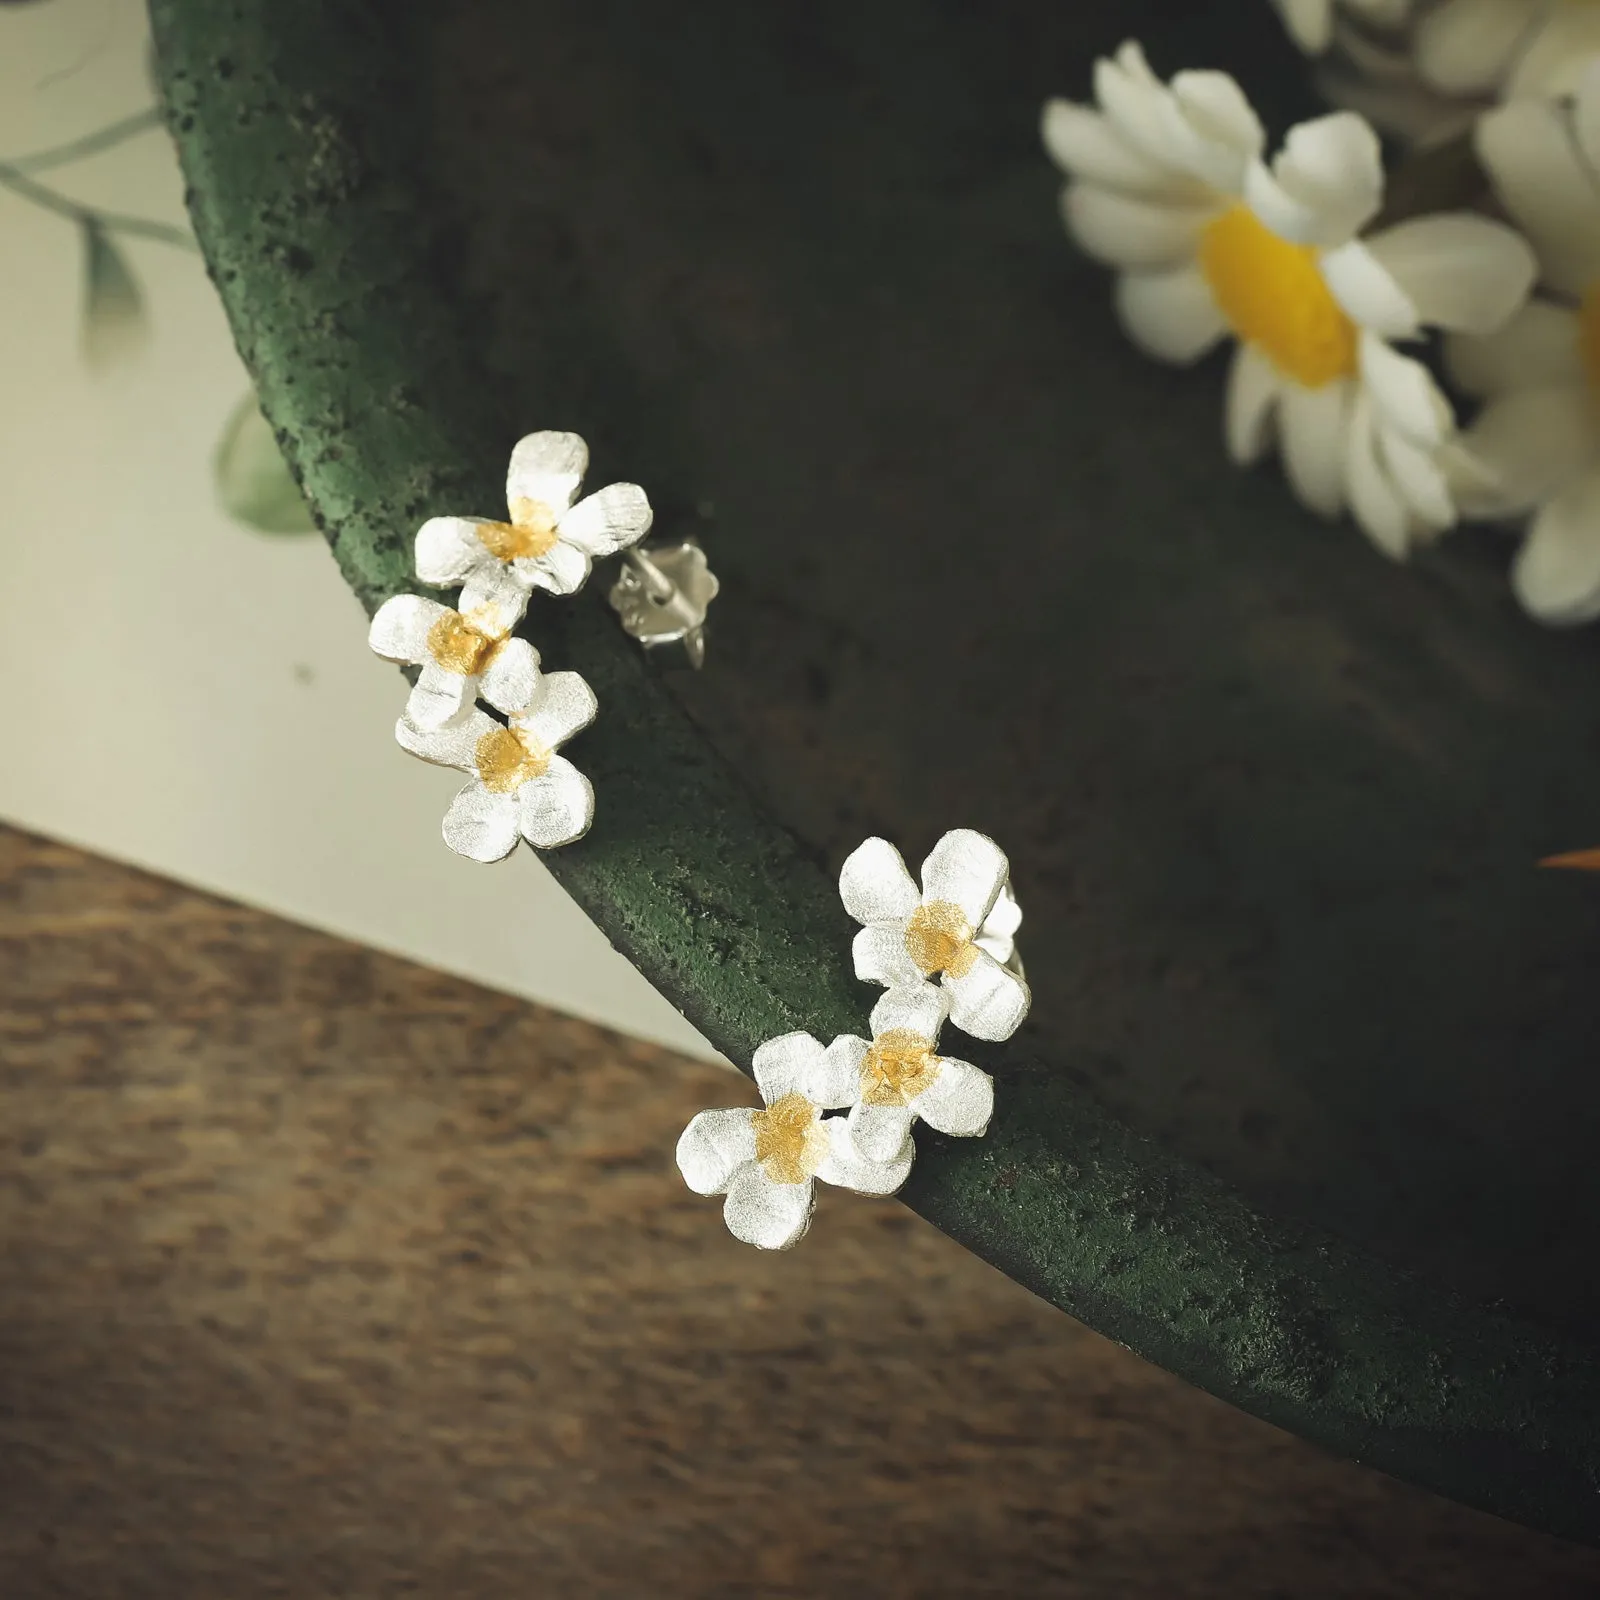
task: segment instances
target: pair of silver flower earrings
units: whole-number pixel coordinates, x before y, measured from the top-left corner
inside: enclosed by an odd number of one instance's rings
[[[696,1194],[725,1196],[724,1218],[735,1237],[771,1251],[791,1248],[810,1228],[817,1180],[865,1194],[892,1195],[907,1181],[915,1157],[914,1122],[963,1138],[986,1133],[994,1109],[993,1079],[972,1064],[936,1053],[945,1024],[989,1042],[1010,1038],[1026,1017],[1031,998],[1014,945],[1022,914],[1010,887],[1008,859],[992,840],[968,829],[944,835],[923,864],[920,888],[894,845],[867,839],[844,863],[839,886],[846,910],[863,926],[852,944],[856,976],[886,989],[870,1015],[871,1041],[847,1034],[826,1045],[802,1031],[762,1043],[751,1062],[764,1107],[704,1111],[692,1120],[676,1147],[680,1172]],[[593,822],[595,799],[589,780],[557,751],[599,711],[595,693],[576,671],[544,672],[534,645],[514,635],[536,588],[564,597],[584,586],[597,559],[625,552],[625,567],[609,595],[627,630],[647,646],[680,641],[692,665],[703,660],[705,613],[717,585],[693,541],[647,553],[639,548],[653,522],[648,498],[636,484],[616,484],[578,500],[589,452],[576,434],[541,431],[516,443],[507,478],[508,519],[433,517],[415,535],[415,571],[422,584],[460,588],[455,607],[415,594],[394,595],[374,615],[368,640],[378,656],[421,669],[395,730],[400,746],[423,759],[471,774],[444,815],[443,838],[456,852],[484,863],[506,858],[521,838],[541,850],[582,838]]]

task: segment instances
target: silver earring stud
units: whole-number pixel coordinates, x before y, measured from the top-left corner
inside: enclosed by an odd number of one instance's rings
[[[719,581],[709,568],[704,552],[694,539],[686,539],[679,543],[636,547],[625,553],[621,570],[608,598],[629,635],[651,650],[678,645],[689,665],[699,669],[705,660],[705,623],[710,604],[719,592]]]

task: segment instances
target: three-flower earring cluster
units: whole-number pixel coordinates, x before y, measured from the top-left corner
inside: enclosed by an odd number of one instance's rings
[[[507,478],[507,520],[437,516],[420,527],[415,540],[415,574],[424,585],[460,590],[453,607],[417,594],[394,595],[373,617],[368,641],[378,656],[421,669],[395,730],[400,746],[425,760],[471,774],[444,815],[443,837],[454,851],[485,863],[507,857],[520,837],[542,850],[580,839],[594,820],[594,793],[586,777],[557,751],[597,716],[597,698],[582,676],[572,671],[545,673],[534,645],[514,635],[535,588],[563,597],[581,589],[595,560],[637,544],[649,530],[653,513],[641,487],[619,483],[577,500],[589,457],[583,438],[568,432],[538,432],[522,438],[514,448]],[[503,722],[477,708],[480,700],[501,714]]]
[[[762,1248],[781,1251],[798,1243],[810,1226],[816,1180],[865,1194],[891,1195],[905,1183],[915,1159],[912,1127],[918,1119],[944,1134],[967,1137],[985,1134],[993,1112],[994,1080],[975,1065],[937,1053],[945,1022],[980,1039],[1008,1039],[1025,1017],[1031,1000],[1013,945],[1022,914],[1010,889],[1008,860],[992,840],[971,830],[954,830],[943,837],[923,865],[920,888],[893,844],[869,838],[844,863],[840,884],[844,906],[863,927],[852,944],[856,975],[887,988],[870,1015],[871,1040],[846,1035],[825,1046],[807,1032],[788,1033],[760,1045],[751,1064],[764,1107],[705,1111],[691,1121],[677,1145],[677,1162],[688,1187],[702,1195],[725,1195],[724,1217],[733,1236]]]

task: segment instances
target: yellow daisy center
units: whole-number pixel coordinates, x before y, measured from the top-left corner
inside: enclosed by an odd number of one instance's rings
[[[790,1093],[754,1116],[756,1159],[769,1179],[777,1184],[800,1184],[813,1176],[827,1155],[829,1142],[812,1103],[799,1093]]]
[[[475,746],[474,759],[477,773],[485,788],[494,793],[507,794],[544,775],[550,764],[551,755],[526,732],[506,727],[496,727],[482,736]]]
[[[1600,279],[1589,286],[1582,299],[1578,319],[1580,356],[1593,393],[1600,400]]]
[[[937,1059],[928,1040],[909,1030],[896,1029],[877,1036],[862,1063],[861,1099],[864,1104],[879,1106],[904,1106],[931,1085],[939,1075]]]
[[[481,542],[498,559],[505,561],[536,557],[546,554],[558,541],[557,525],[558,517],[554,509],[544,502],[528,498],[518,498],[510,503],[511,522],[486,522],[478,525],[476,532]]]
[[[1239,339],[1262,350],[1282,372],[1306,388],[1318,388],[1357,371],[1357,328],[1333,297],[1319,269],[1317,250],[1285,240],[1268,229],[1245,204],[1237,204],[1208,224],[1201,237],[1197,259],[1223,316]]]
[[[446,670],[468,676],[478,675],[485,669],[499,648],[502,641],[482,631],[458,611],[445,611],[429,630],[426,646],[434,661]]]
[[[908,920],[905,933],[905,945],[909,957],[926,976],[941,972],[958,979],[969,971],[977,957],[977,949],[973,942],[973,930],[959,907],[950,902],[927,902],[917,907]]]

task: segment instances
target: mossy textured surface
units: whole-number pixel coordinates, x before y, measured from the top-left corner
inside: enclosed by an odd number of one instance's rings
[[[1453,1496],[1574,1536],[1600,1540],[1600,1393],[1589,1348],[1448,1297],[1325,1235],[1281,1224],[1105,1113],[1076,1076],[1013,1047],[980,1055],[1001,1081],[996,1124],[983,1142],[927,1137],[905,1198],[915,1209],[1036,1292],[1159,1363],[1282,1426]],[[418,39],[376,0],[152,0],[159,59],[198,234],[264,405],[352,589],[368,611],[414,582],[408,564],[411,533],[431,513],[497,505],[508,442],[559,399],[559,374],[495,378],[477,361],[478,337],[458,281],[459,255],[420,178],[425,128]],[[603,716],[572,752],[600,796],[594,833],[546,861],[622,952],[720,1047],[744,1065],[761,1039],[801,1026],[825,1038],[861,1027],[864,1000],[847,966],[851,924],[839,906],[832,871],[774,821],[690,721],[592,589],[574,603],[535,605],[526,625],[551,664],[581,670],[598,691]]]

